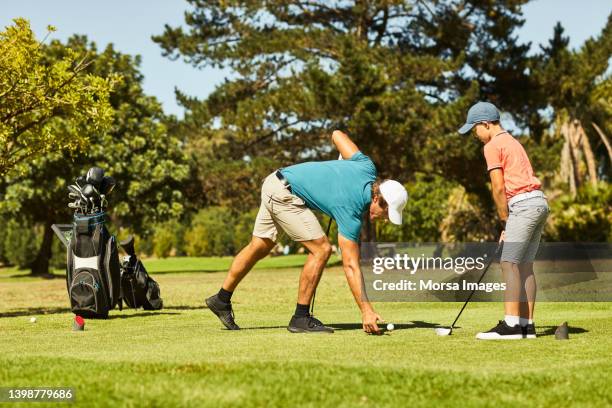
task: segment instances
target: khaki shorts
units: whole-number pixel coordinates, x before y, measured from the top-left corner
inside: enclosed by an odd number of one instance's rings
[[[279,228],[283,229],[293,241],[306,241],[318,239],[325,235],[314,213],[307,207],[302,199],[292,194],[289,190],[276,176],[275,172],[265,178],[261,192],[261,205],[254,225],[253,235],[262,238],[268,238],[276,242]]]

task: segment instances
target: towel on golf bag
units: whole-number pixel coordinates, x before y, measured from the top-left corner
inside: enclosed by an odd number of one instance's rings
[[[109,311],[119,303],[120,293],[120,266],[117,246],[115,237],[110,234],[104,225],[105,217],[104,213],[87,216],[74,216],[73,231],[67,250],[67,269],[66,278],[72,313],[88,318],[107,318]]]
[[[133,236],[129,236],[126,241],[121,242],[121,245],[128,255],[123,260],[121,271],[121,298],[130,308],[137,308],[141,307],[145,310],[160,310],[163,306],[163,301],[160,295],[160,289],[158,283],[150,277],[141,261],[137,257],[135,253]]]

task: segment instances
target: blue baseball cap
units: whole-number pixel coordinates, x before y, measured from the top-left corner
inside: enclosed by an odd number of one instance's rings
[[[468,112],[466,122],[458,131],[461,135],[469,132],[477,123],[484,122],[492,122],[500,120],[500,114],[496,106],[491,103],[487,102],[478,102],[471,107]]]

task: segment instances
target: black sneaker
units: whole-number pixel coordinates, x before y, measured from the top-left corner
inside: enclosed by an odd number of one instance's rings
[[[500,320],[497,326],[486,332],[477,333],[476,338],[482,340],[498,340],[523,339],[523,330],[520,325],[516,325],[512,327],[508,326],[504,320]]]
[[[205,302],[208,307],[219,319],[228,330],[238,330],[241,328],[234,322],[234,315],[231,302],[229,303],[222,302],[218,297],[218,295],[213,295],[205,300]]]
[[[535,325],[532,323],[533,324],[529,324],[522,328],[523,330],[523,332],[524,338],[529,339],[533,339],[537,338],[536,334]]]
[[[293,333],[333,333],[334,329],[330,327],[324,326],[322,322],[312,316],[308,316],[302,317],[293,316],[291,320],[287,329]]]

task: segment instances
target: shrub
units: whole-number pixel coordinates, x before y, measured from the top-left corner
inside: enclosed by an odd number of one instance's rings
[[[233,241],[233,246],[235,250],[239,250],[249,243],[251,239],[255,220],[259,209],[254,209],[247,212],[245,212],[237,216],[236,221],[234,226]]]
[[[165,258],[173,254],[173,250],[175,255],[182,255],[184,252],[183,244],[184,228],[182,224],[176,220],[172,220],[164,223],[157,224],[154,229],[152,254],[159,258]]]
[[[233,254],[234,250],[234,242],[233,238],[235,222],[235,218],[228,208],[220,207],[209,207],[199,211],[194,217],[189,228],[185,234],[185,251],[188,256],[220,256]]]
[[[29,267],[36,257],[41,241],[42,236],[36,233],[35,228],[23,222],[19,222],[16,220],[11,220],[7,223],[4,235],[4,246],[5,256],[9,263],[20,268],[25,268]]]
[[[551,201],[551,215],[546,230],[548,238],[555,241],[580,242],[604,242],[612,240],[612,185],[602,182],[597,187],[589,186],[582,187],[573,199],[568,193]]]
[[[441,234],[440,226],[448,213],[449,197],[456,184],[450,182],[439,176],[424,175],[420,174],[415,181],[405,185],[409,198],[403,213],[403,223],[401,228],[390,223],[377,223],[377,240],[381,242],[436,242],[440,240]]]

